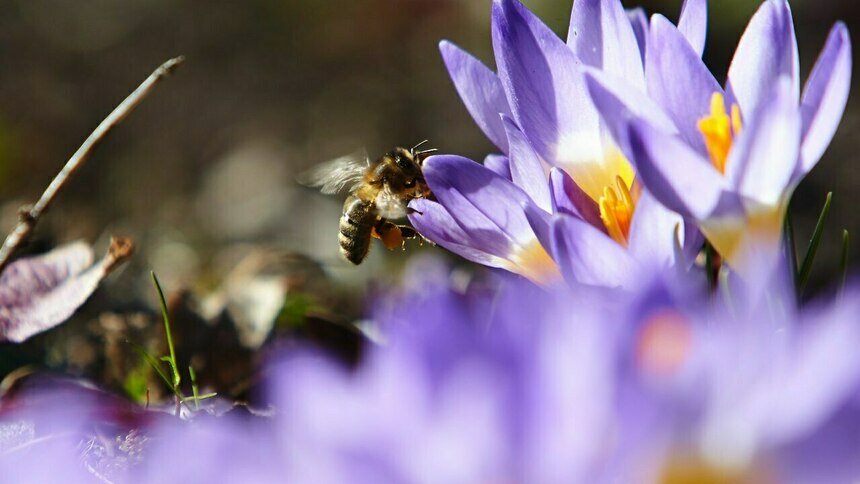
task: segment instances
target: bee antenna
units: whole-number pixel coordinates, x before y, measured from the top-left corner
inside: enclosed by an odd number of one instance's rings
[[[429,149],[413,153],[417,156],[422,156],[426,154],[433,153],[438,151],[438,149],[434,148],[430,149]]]
[[[426,139],[411,147],[410,152],[412,152],[414,154],[416,153],[415,150],[430,141]]]

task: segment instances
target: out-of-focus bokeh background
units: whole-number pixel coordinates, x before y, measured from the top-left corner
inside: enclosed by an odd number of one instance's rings
[[[67,328],[55,330],[20,348],[1,347],[0,374],[34,360],[118,386],[135,395],[133,373],[144,371],[125,356],[124,338],[159,342],[149,270],[158,272],[176,314],[188,314],[180,344],[211,387],[240,394],[250,384],[240,379],[272,325],[326,340],[353,337],[341,324],[361,315],[361,302],[375,285],[393,281],[407,257],[375,246],[369,261],[356,269],[339,258],[336,235],[342,200],[298,186],[295,176],[312,165],[365,147],[371,155],[428,138],[434,147],[480,160],[492,149],[460,103],[438,55],[437,42],[444,38],[454,41],[492,65],[488,0],[122,0],[7,0],[0,5],[0,230],[12,228],[18,206],[35,200],[59,168],[98,122],[162,61],[181,53],[187,63],[108,138],[44,220],[29,250],[35,253],[68,240],[85,239],[105,248],[108,234],[130,235],[140,248],[132,263],[113,277]],[[856,133],[860,132],[860,100],[855,91],[837,137],[820,164],[799,188],[792,209],[801,251],[828,190],[835,191],[834,205],[813,279],[816,288],[837,269],[842,227],[851,231],[853,260],[860,262],[860,217],[856,217],[860,182]],[[839,0],[793,1],[804,74],[810,70],[832,24],[841,18],[860,37],[860,3]],[[754,0],[711,0],[707,61],[721,79],[740,35],[759,2]],[[524,0],[526,4],[562,35],[566,35],[571,0]],[[682,0],[642,0],[641,6],[675,20]],[[440,248],[411,246],[407,254],[443,252]],[[302,322],[310,315],[331,325],[308,328]],[[211,359],[236,354],[216,368]],[[238,339],[237,351],[223,350]]]

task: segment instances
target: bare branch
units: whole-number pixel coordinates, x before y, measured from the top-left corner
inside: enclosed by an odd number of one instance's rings
[[[116,126],[148,96],[159,82],[173,73],[176,68],[184,61],[184,57],[180,56],[169,60],[160,66],[101,122],[66,163],[34,205],[23,207],[19,213],[19,222],[6,238],[0,250],[0,272],[6,267],[17,249],[26,244],[40,218],[49,208],[59,194],[88,159],[93,151],[111,130]]]

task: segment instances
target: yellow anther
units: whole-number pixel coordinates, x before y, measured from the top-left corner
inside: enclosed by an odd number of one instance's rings
[[[617,176],[615,180],[615,187],[609,186],[604,187],[603,196],[599,199],[598,204],[601,218],[610,236],[621,245],[626,246],[628,238],[630,226],[635,208],[635,200],[631,195],[629,187],[621,177]]]
[[[721,173],[725,173],[726,162],[735,137],[740,134],[742,127],[742,121],[739,107],[735,104],[731,108],[731,116],[727,112],[724,98],[721,93],[717,92],[712,95],[709,115],[699,120],[698,127],[704,138],[705,145],[712,163]]]

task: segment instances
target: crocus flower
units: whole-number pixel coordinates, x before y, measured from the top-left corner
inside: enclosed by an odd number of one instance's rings
[[[646,48],[619,1],[613,0],[579,0],[574,5],[567,44],[516,0],[499,0],[493,3],[492,28],[498,75],[448,41],[439,46],[456,88],[478,125],[507,157],[490,159],[486,171],[461,158],[429,158],[425,164],[425,176],[439,203],[428,201],[413,202],[412,222],[425,237],[471,260],[495,267],[501,267],[546,284],[560,269],[568,281],[590,285],[625,286],[635,278],[636,266],[674,266],[678,255],[698,250],[698,235],[677,215],[655,202],[649,191],[640,188],[630,164],[608,135],[588,95],[581,67],[585,64],[627,77],[644,90],[645,82],[641,50]],[[705,1],[685,2],[681,20],[682,30],[689,32],[691,45],[704,46]],[[503,223],[485,223],[492,218]]]
[[[698,223],[714,247],[738,270],[758,255],[775,255],[789,199],[796,185],[821,157],[836,130],[845,107],[851,80],[851,44],[845,24],[836,23],[801,96],[798,57],[791,11],[786,0],[766,0],[753,17],[738,46],[730,68],[725,90],[719,85],[681,31],[659,14],[651,18],[645,61],[648,100],[634,90],[637,86],[604,69],[587,73],[590,93],[621,149],[634,164],[643,182],[664,205]]]

